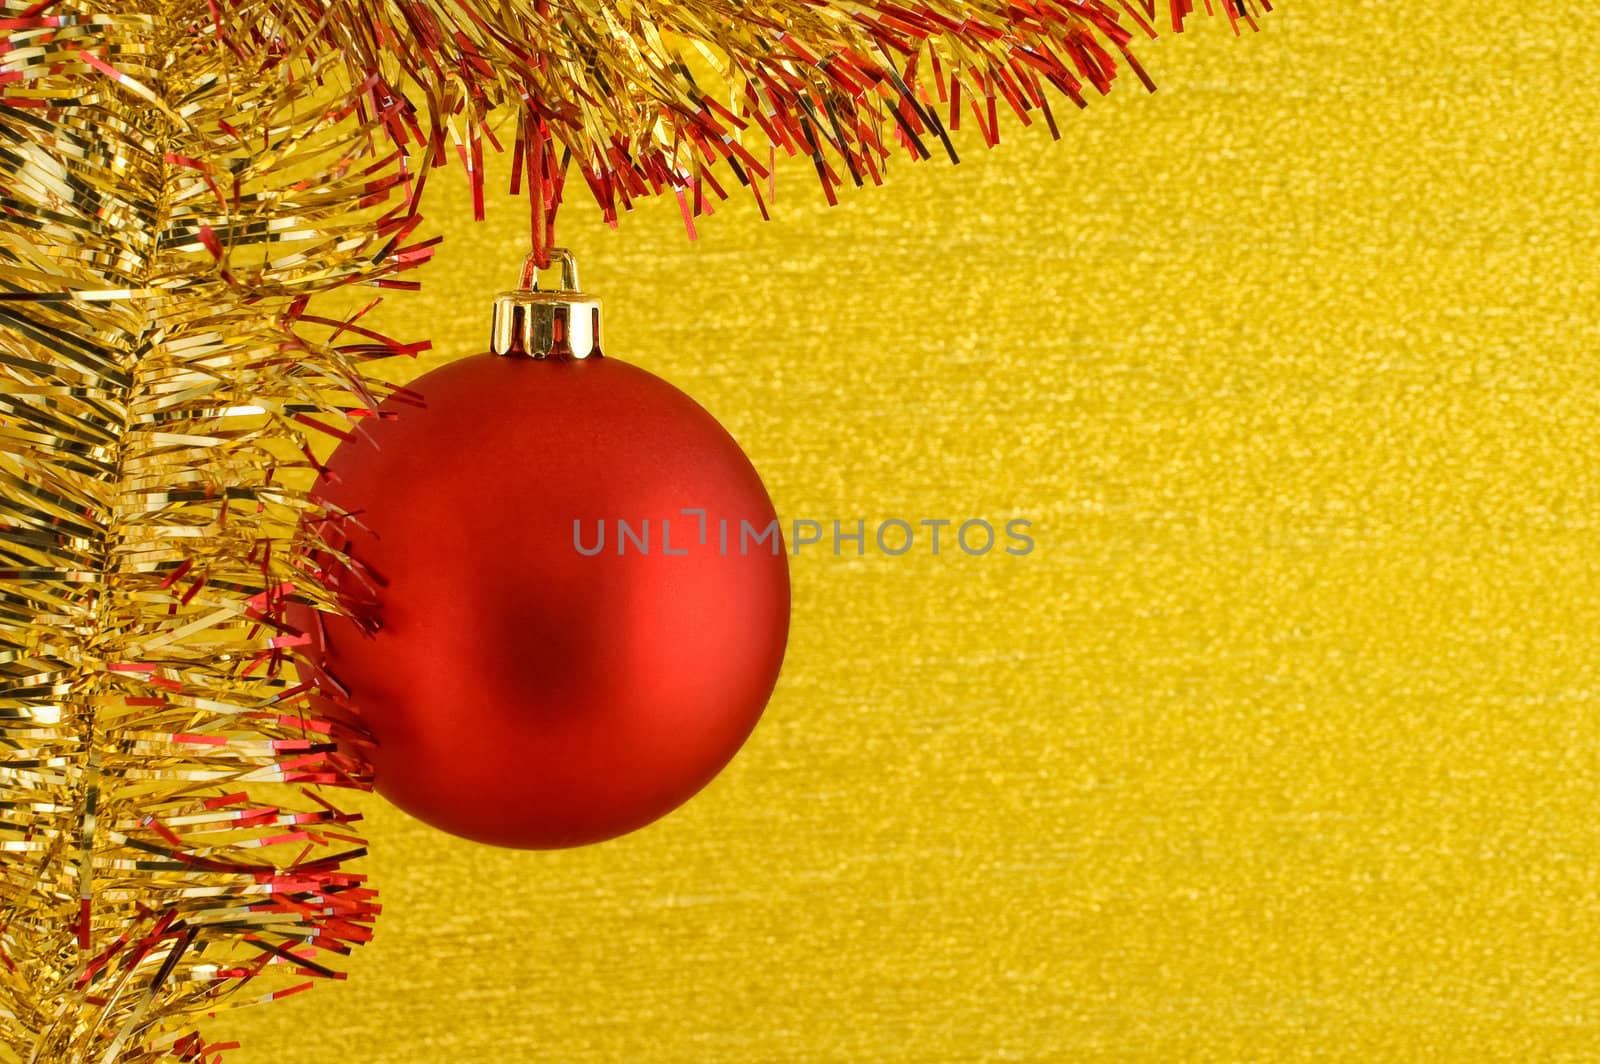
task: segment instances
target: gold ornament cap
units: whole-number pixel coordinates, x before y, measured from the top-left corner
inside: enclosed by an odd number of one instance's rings
[[[539,268],[535,254],[530,253],[523,265],[521,288],[495,296],[490,349],[497,355],[529,357],[536,359],[562,358],[583,359],[600,356],[600,301],[580,291],[575,257],[567,248],[550,248],[549,253],[553,265],[559,260],[562,287],[558,290],[539,289]]]

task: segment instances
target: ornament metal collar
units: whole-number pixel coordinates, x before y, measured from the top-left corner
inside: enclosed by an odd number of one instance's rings
[[[567,248],[550,248],[551,260],[559,260],[561,271],[561,288],[557,290],[539,289],[539,267],[533,253],[525,259],[520,289],[501,293],[494,299],[491,349],[497,355],[530,357],[535,359],[600,357],[600,301],[580,291],[575,257]]]

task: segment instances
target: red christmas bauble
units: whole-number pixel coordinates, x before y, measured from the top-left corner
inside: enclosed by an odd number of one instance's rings
[[[324,691],[336,691],[376,740],[370,759],[378,792],[434,827],[484,843],[549,849],[596,842],[640,828],[688,800],[719,772],[750,735],[777,680],[790,616],[787,563],[772,504],[755,470],[727,431],[692,398],[647,372],[610,357],[541,359],[485,354],[452,363],[417,380],[331,457],[314,493],[329,508],[320,535],[351,560],[326,564],[326,577],[357,618],[316,615],[305,654]]]

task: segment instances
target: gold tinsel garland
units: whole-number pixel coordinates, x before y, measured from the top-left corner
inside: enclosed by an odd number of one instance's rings
[[[357,737],[312,711],[286,657],[302,637],[282,619],[290,598],[335,607],[297,552],[315,458],[306,433],[349,434],[382,398],[360,375],[364,360],[416,351],[365,329],[361,309],[340,317],[313,308],[313,297],[355,285],[406,286],[389,276],[427,258],[427,243],[410,244],[426,170],[454,148],[479,184],[491,110],[516,104],[515,181],[530,187],[535,245],[546,246],[570,160],[608,216],[640,196],[676,189],[695,212],[723,169],[759,199],[776,151],[810,155],[829,197],[843,180],[878,181],[892,146],[923,156],[970,112],[992,143],[1000,104],[1055,127],[1046,89],[1075,101],[1109,87],[1134,33],[1154,32],[1155,5],[1096,0],[867,2],[545,2],[125,0],[0,1],[7,36],[0,50],[0,622],[0,854],[0,1061],[214,1060],[192,1027],[202,1013],[299,990],[370,935],[375,895],[348,866],[364,843],[322,786],[368,786]],[[1216,0],[1233,22],[1251,21],[1248,0]],[[1173,0],[1166,20],[1179,28],[1191,5]]]
[[[407,163],[362,108],[360,95],[316,75],[338,60],[302,61],[291,79],[275,44],[236,24],[223,45],[204,0],[143,12],[128,4],[43,12],[11,8],[0,125],[0,320],[0,448],[5,556],[0,602],[4,917],[0,938],[0,1037],[7,1059],[38,1061],[200,1059],[200,1039],[184,1029],[200,1011],[295,990],[369,936],[374,894],[347,866],[365,843],[314,784],[364,784],[359,767],[338,758],[330,723],[310,718],[283,657],[296,638],[276,620],[298,577],[292,548],[304,503],[305,428],[375,404],[357,369],[361,359],[401,349],[312,312],[309,297],[348,283],[376,283],[422,253],[398,246],[417,221]]]

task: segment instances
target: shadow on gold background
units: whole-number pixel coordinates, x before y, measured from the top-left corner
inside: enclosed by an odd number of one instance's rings
[[[503,852],[452,840],[369,800],[372,874],[387,909],[348,982],[218,1020],[213,1033],[244,1039],[236,1064],[901,1060],[1600,1060],[1600,914],[1596,914],[1600,577],[1600,322],[1595,245],[1600,216],[1594,12],[1586,7],[1288,2],[1255,37],[1237,42],[1215,25],[1145,49],[1162,91],[1148,98],[1129,85],[1064,123],[1062,143],[1012,125],[994,153],[965,136],[962,165],[896,165],[889,182],[828,209],[804,165],[782,171],[776,220],[764,225],[741,192],[686,242],[674,201],[652,203],[610,232],[575,198],[560,228],[607,307],[608,351],[672,379],[718,415],[750,451],[785,519],[1031,518],[1039,547],[1029,556],[800,554],[788,666],[765,720],[731,769],[686,808],[640,834],[587,850]],[[486,345],[489,294],[512,283],[525,246],[525,204],[501,196],[476,226],[459,177],[437,176],[431,217],[448,238],[420,293],[390,297],[388,325],[436,344],[415,372]]]

